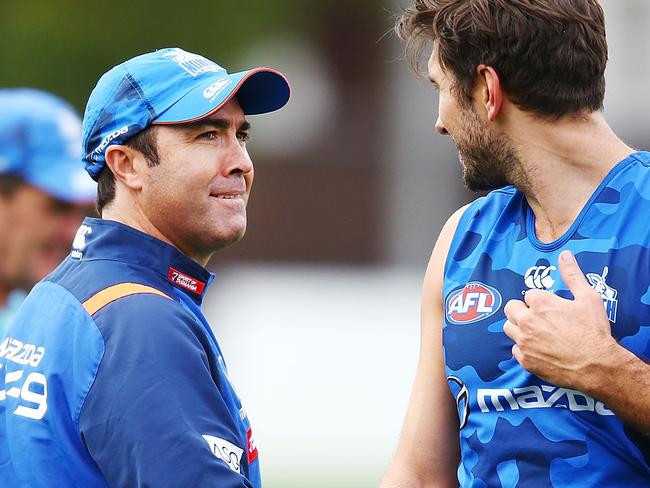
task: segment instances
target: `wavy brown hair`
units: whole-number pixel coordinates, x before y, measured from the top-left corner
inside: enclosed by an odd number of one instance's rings
[[[439,63],[444,70],[453,74],[458,98],[466,107],[471,102],[477,66],[483,64],[490,66],[498,73],[502,86],[512,102],[522,109],[543,117],[556,119],[565,115],[602,110],[605,88],[604,70],[608,59],[603,10],[596,0],[416,0],[415,4],[405,9],[395,28],[399,38],[405,41],[406,56],[414,70],[419,71],[419,59],[431,40],[435,46]]]

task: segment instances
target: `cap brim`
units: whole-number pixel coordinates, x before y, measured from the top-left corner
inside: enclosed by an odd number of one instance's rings
[[[200,120],[219,110],[236,95],[239,103],[245,115],[254,115],[272,112],[281,108],[288,102],[290,95],[290,86],[286,78],[278,71],[271,68],[261,67],[242,72],[208,78],[187,93],[170,107],[154,119],[153,124],[168,124],[187,123]]]

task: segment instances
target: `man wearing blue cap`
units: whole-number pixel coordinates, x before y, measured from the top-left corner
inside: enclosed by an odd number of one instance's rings
[[[204,268],[213,252],[242,238],[246,225],[246,205],[253,178],[253,166],[246,149],[249,125],[244,116],[276,111],[289,100],[289,85],[280,72],[264,67],[231,75],[211,60],[173,47],[142,55],[114,67],[101,78],[90,96],[83,122],[83,158],[88,172],[98,183],[98,203],[101,219],[87,218],[77,232],[70,256],[30,294],[7,334],[9,342],[0,352],[0,368],[6,368],[5,388],[0,393],[0,437],[8,441],[0,445],[0,486],[159,487],[176,486],[261,487],[259,463],[250,423],[229,378],[220,348],[200,308],[213,276]]]
[[[69,251],[72,240],[81,220],[95,198],[96,186],[84,173],[79,164],[80,158],[81,122],[78,116],[66,102],[52,95],[35,89],[14,88],[0,90],[0,338],[31,287],[53,270]]]

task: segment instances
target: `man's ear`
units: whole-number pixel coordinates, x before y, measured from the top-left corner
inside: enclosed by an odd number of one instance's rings
[[[142,189],[144,173],[147,169],[148,165],[143,155],[138,151],[124,145],[111,145],[106,150],[105,158],[106,162],[116,179],[130,189],[136,191]]]
[[[488,120],[495,121],[501,110],[505,95],[497,72],[490,66],[481,64],[476,67],[477,81],[477,100],[485,110]]]

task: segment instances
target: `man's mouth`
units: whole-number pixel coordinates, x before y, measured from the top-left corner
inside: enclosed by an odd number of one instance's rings
[[[218,199],[229,200],[238,199],[242,199],[245,193],[241,192],[228,192],[226,193],[219,193],[211,194],[211,196]]]

